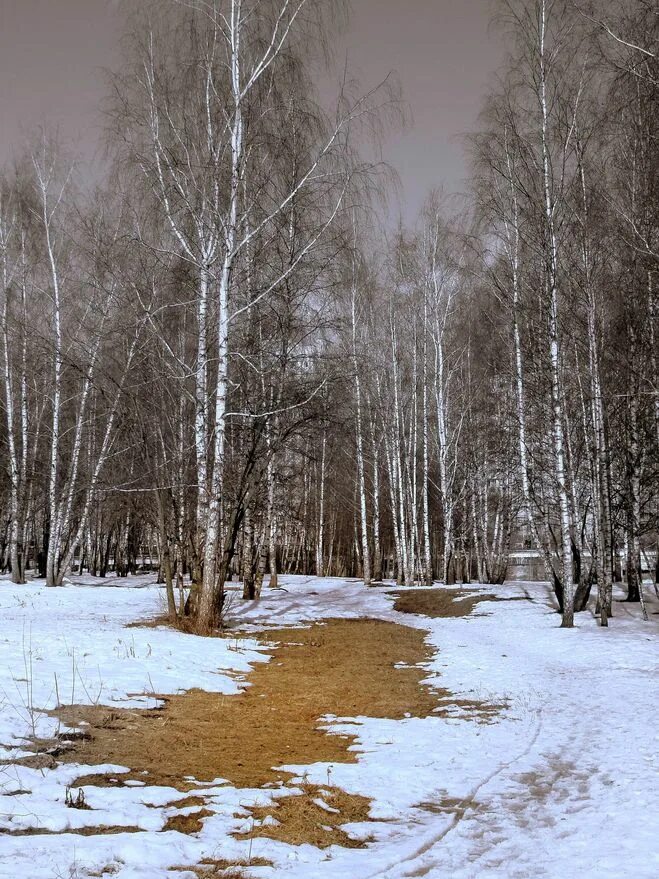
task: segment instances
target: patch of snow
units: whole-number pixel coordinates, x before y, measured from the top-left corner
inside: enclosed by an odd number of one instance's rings
[[[122,774],[125,767],[60,766],[41,770],[10,764],[0,766],[0,866],[1,879],[52,879],[58,875],[83,877],[110,867],[117,879],[153,879],[188,875],[170,867],[193,865],[206,858],[273,860],[274,868],[253,868],[254,876],[305,879],[398,879],[415,876],[458,879],[552,879],[575,876],[585,879],[656,879],[659,873],[654,816],[659,814],[659,729],[655,721],[659,692],[656,601],[648,596],[651,622],[641,621],[638,607],[616,602],[610,630],[599,629],[591,613],[579,614],[575,631],[560,630],[547,584],[523,583],[468,588],[475,595],[494,592],[501,598],[529,598],[481,605],[469,618],[434,619],[395,612],[389,588],[367,589],[359,581],[282,576],[283,590],[264,590],[263,601],[234,603],[232,617],[241,628],[255,631],[265,626],[304,626],[324,618],[376,617],[420,628],[433,652],[427,679],[463,698],[506,705],[486,724],[459,708],[427,718],[386,719],[325,717],[323,722],[330,731],[355,736],[356,763],[287,767],[303,780],[321,787],[316,804],[333,812],[321,796],[328,784],[372,798],[371,822],[343,827],[354,838],[376,837],[365,849],[295,847],[270,839],[237,840],[231,834],[251,826],[248,806],[268,804],[291,791],[235,789],[222,780],[196,786],[213,813],[195,837],[161,829],[187,795],[169,788],[132,784],[108,788],[84,787],[87,810],[66,807],[65,789],[78,776],[92,772]],[[156,704],[156,697],[195,687],[227,694],[237,693],[253,665],[271,656],[241,631],[235,640],[196,638],[164,628],[125,628],[128,622],[155,617],[164,608],[163,593],[148,576],[104,581],[74,577],[67,589],[48,589],[38,582],[22,587],[0,582],[0,757],[11,760],[25,754],[26,738],[55,734],[58,722],[44,712],[58,701],[141,707]],[[82,836],[74,832],[106,825],[138,831]],[[6,835],[37,828],[37,836]]]
[[[330,813],[340,814],[340,810],[330,806],[321,798],[319,797],[313,799],[312,802],[321,809]]]

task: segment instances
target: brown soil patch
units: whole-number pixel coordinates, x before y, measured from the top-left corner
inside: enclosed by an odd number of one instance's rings
[[[468,616],[479,603],[506,600],[499,598],[492,594],[483,594],[475,595],[459,589],[433,588],[421,588],[394,592],[390,593],[395,596],[394,609],[402,613],[417,614],[433,618],[461,617]]]

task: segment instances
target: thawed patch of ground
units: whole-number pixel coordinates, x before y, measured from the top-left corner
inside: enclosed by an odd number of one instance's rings
[[[655,710],[658,691],[656,604],[650,595],[652,623],[641,622],[637,608],[625,606],[609,631],[599,630],[591,613],[579,614],[575,631],[561,630],[546,584],[427,589],[367,589],[357,581],[285,577],[283,590],[265,591],[261,603],[235,602],[230,638],[198,638],[164,627],[125,627],[132,621],[157,617],[163,606],[161,590],[89,585],[58,590],[4,586],[0,598],[0,879],[115,876],[119,879],[402,879],[414,876],[459,879],[551,879],[577,874],[585,879],[654,879],[659,873],[654,827],[646,816],[659,810]],[[74,706],[53,712],[57,700]]]
[[[326,849],[334,845],[349,848],[364,848],[369,839],[351,837],[342,829],[343,825],[368,821],[370,802],[367,798],[348,793],[334,786],[316,786],[303,784],[299,793],[277,798],[275,802],[267,806],[249,806],[249,812],[254,821],[254,826],[237,837],[245,839],[265,837],[295,845],[310,844],[320,849]]]
[[[324,715],[401,718],[405,716],[428,716],[437,706],[438,694],[420,682],[425,676],[422,666],[432,656],[420,630],[377,620],[329,620],[308,628],[272,630],[258,640],[274,651],[272,661],[258,665],[247,677],[248,686],[240,695],[229,696],[198,690],[163,698],[162,708],[141,711],[89,706],[68,706],[55,713],[66,726],[84,728],[85,736],[72,741],[70,749],[58,758],[87,765],[110,763],[129,767],[133,772],[144,774],[144,781],[187,789],[186,778],[209,782],[222,777],[238,787],[260,787],[285,780],[291,775],[275,768],[283,765],[355,761],[357,756],[348,749],[355,737],[331,735],[318,727]]]
[[[272,867],[272,862],[262,858],[256,858],[249,861],[238,861],[230,862],[225,859],[209,859],[202,859],[201,865],[192,867],[176,866],[171,869],[176,872],[184,872],[188,874],[193,874],[199,879],[212,879],[216,877],[220,879],[246,879],[247,873],[243,871],[248,868],[261,867]]]
[[[424,587],[391,592],[395,596],[394,609],[402,613],[421,615],[432,619],[465,617],[471,614],[477,606],[483,603],[493,602],[529,600],[518,596],[510,597],[501,597],[489,593],[469,591],[452,587],[432,588]]]
[[[376,619],[330,619],[306,628],[268,630],[257,639],[274,653],[271,662],[258,664],[246,679],[249,685],[240,695],[226,696],[201,690],[163,697],[162,708],[143,710],[76,705],[53,712],[66,727],[82,730],[57,749],[57,760],[89,766],[111,764],[130,768],[130,774],[117,777],[114,783],[124,785],[129,781],[193,791],[198,783],[224,779],[237,788],[258,788],[289,783],[292,774],[279,766],[356,762],[355,736],[331,734],[320,723],[325,716],[386,718],[425,717],[456,704],[450,693],[422,685],[432,653],[421,630]],[[250,808],[250,814],[258,821],[246,836],[264,835],[298,845],[306,842],[322,848],[332,844],[359,845],[339,829],[341,824],[369,820],[368,800],[331,787],[324,797],[311,785],[271,806]],[[170,818],[164,828],[194,834],[211,813],[202,798],[196,796],[193,812],[187,799],[178,805],[186,811]],[[112,776],[87,776],[73,780],[72,787],[112,784]],[[485,716],[496,710],[496,706],[458,699],[460,705]],[[268,815],[275,820],[262,823]],[[50,743],[40,743],[44,751]]]

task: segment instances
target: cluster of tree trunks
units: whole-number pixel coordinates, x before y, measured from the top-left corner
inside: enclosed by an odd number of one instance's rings
[[[41,132],[22,160],[0,177],[0,364],[4,466],[0,488],[3,565],[20,584],[31,567],[56,587],[72,569],[123,575],[154,565],[165,583],[170,617],[190,614],[199,633],[221,622],[228,578],[241,579],[246,599],[255,599],[284,572],[361,577],[365,583],[503,582],[511,547],[532,546],[540,553],[566,627],[586,605],[595,584],[601,625],[608,625],[618,559],[624,554],[629,601],[643,601],[642,568],[656,548],[658,520],[659,401],[656,345],[659,277],[658,19],[647,0],[593,13],[566,0],[502,0],[500,17],[511,53],[470,144],[473,178],[470,194],[458,206],[431,192],[416,224],[390,233],[377,218],[387,180],[379,164],[361,157],[356,145],[401,111],[392,79],[361,96],[344,82],[332,111],[323,110],[313,88],[315,66],[327,53],[340,4],[326,0],[198,0],[144,3],[130,21],[126,55],[107,107],[111,165],[106,185],[94,195],[76,189],[74,169],[52,138]]]

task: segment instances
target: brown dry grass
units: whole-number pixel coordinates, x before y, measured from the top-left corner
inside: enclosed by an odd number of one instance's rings
[[[247,879],[248,874],[245,873],[242,868],[256,867],[258,866],[273,867],[272,861],[256,857],[258,858],[252,858],[248,861],[228,861],[224,859],[205,859],[198,865],[193,867],[181,866],[176,866],[169,868],[174,871],[194,872],[199,879],[210,879],[210,877],[221,877],[221,879]]]
[[[257,664],[248,677],[250,685],[242,694],[226,696],[195,690],[176,696],[163,697],[163,707],[153,710],[125,710],[83,706],[63,707],[56,714],[70,727],[85,721],[85,737],[73,738],[57,759],[91,765],[110,763],[129,767],[130,773],[83,776],[71,786],[95,785],[122,786],[130,779],[196,793],[195,798],[172,803],[171,807],[200,806],[191,815],[173,815],[164,829],[198,833],[212,806],[189,778],[209,782],[221,777],[240,789],[288,784],[292,775],[274,767],[289,764],[356,762],[357,756],[347,748],[355,741],[353,736],[329,734],[318,727],[323,715],[399,718],[449,712],[457,706],[485,720],[499,707],[453,698],[447,690],[434,690],[422,684],[431,652],[421,630],[380,620],[360,619],[356,620],[330,620],[305,628],[270,630],[261,634],[261,643],[274,651],[271,662]],[[313,802],[320,795],[317,789],[306,785],[302,794],[287,795],[272,806],[248,809],[255,822],[271,815],[279,824],[258,825],[242,836],[263,836],[296,844],[362,846],[342,830],[343,824],[368,820],[370,801],[330,787],[321,795],[332,812]]]
[[[275,650],[271,662],[258,664],[248,677],[251,684],[242,694],[229,697],[197,690],[166,698],[163,708],[152,710],[121,710],[77,705],[61,709],[57,715],[69,726],[86,720],[89,737],[73,742],[60,759],[94,765],[108,762],[129,767],[140,780],[187,789],[185,775],[207,782],[222,777],[238,787],[257,787],[285,780],[288,774],[272,769],[278,765],[323,762],[355,762],[356,756],[347,750],[354,738],[328,734],[318,729],[319,718],[326,714],[399,718],[407,715],[426,716],[437,706],[439,694],[421,685],[424,669],[416,667],[431,657],[422,632],[411,628],[377,620],[334,620],[305,629],[274,630],[263,634],[261,640]],[[116,777],[119,785],[126,780],[123,776]]]
[[[172,816],[168,819],[163,828],[164,831],[175,831],[186,834],[194,834],[200,832],[203,827],[203,820],[215,813],[205,808],[186,814],[180,814]]]
[[[343,829],[341,825],[368,821],[370,801],[365,797],[347,793],[339,788],[304,785],[301,793],[279,798],[272,804],[265,806],[252,806],[247,808],[254,820],[260,822],[269,817],[274,818],[277,823],[268,823],[263,826],[256,826],[247,832],[235,834],[238,839],[264,837],[297,845],[307,843],[321,849],[334,845],[350,848],[363,848],[368,840],[351,838]],[[326,803],[327,810],[321,803]]]
[[[48,829],[35,827],[18,830],[9,830],[5,828],[0,829],[0,835],[13,836],[37,836],[54,835],[71,834],[83,836],[112,835],[126,833],[137,833],[142,832],[140,828],[135,826],[107,825],[95,825],[86,827],[72,828],[68,828],[54,831]]]
[[[479,603],[506,600],[498,598],[491,594],[480,594],[476,596],[460,589],[448,588],[420,588],[402,591],[392,592],[395,597],[394,609],[403,613],[424,615],[431,618],[463,617],[469,615]]]

